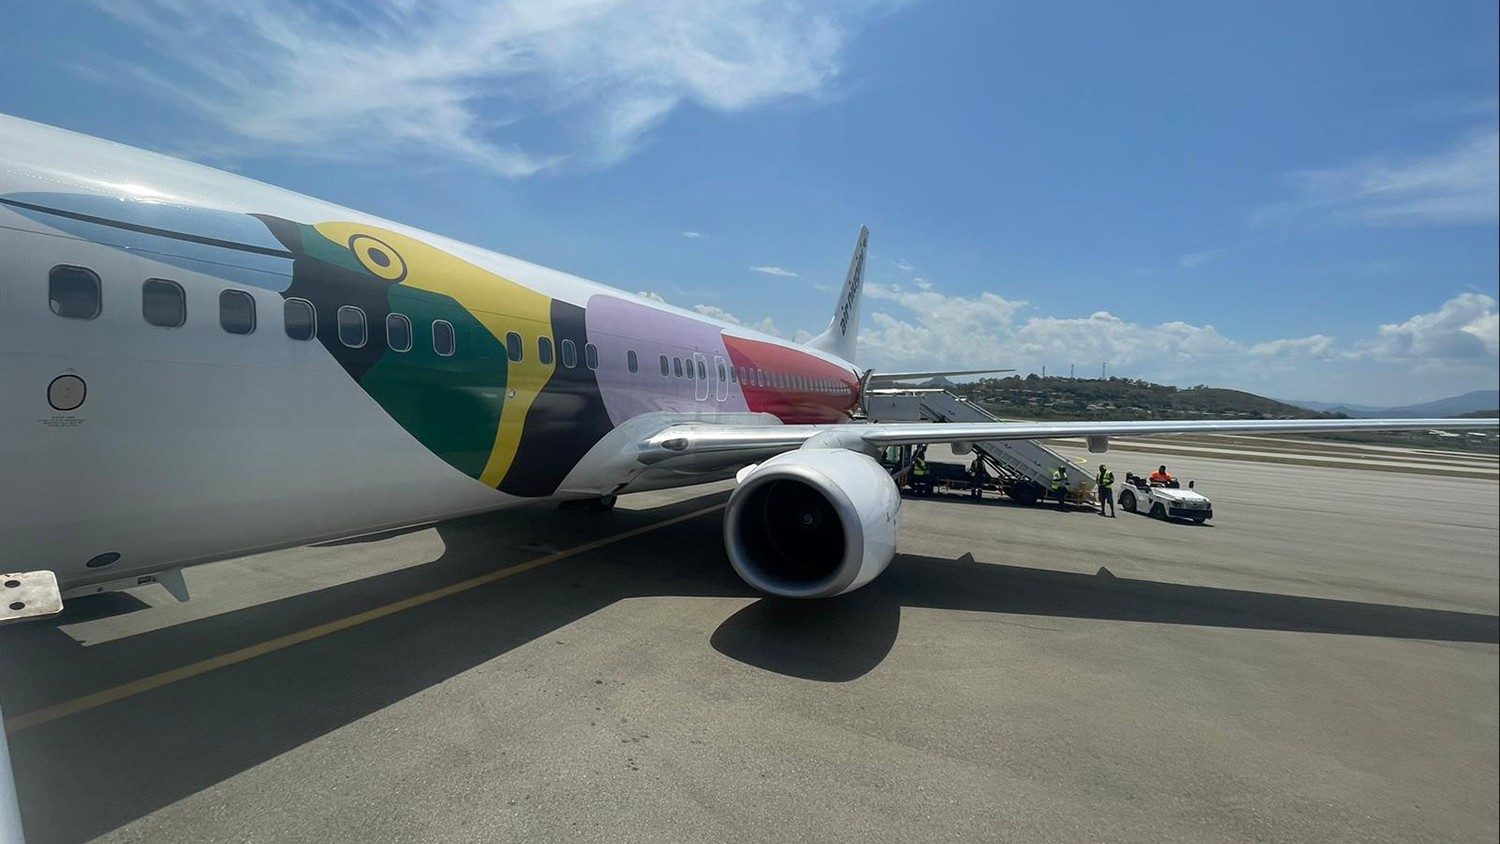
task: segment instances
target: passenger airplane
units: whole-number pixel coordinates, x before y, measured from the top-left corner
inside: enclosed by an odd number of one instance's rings
[[[182,566],[546,500],[612,503],[617,494],[738,477],[723,527],[729,561],[746,583],[769,594],[808,598],[845,594],[878,576],[894,555],[901,499],[889,473],[871,456],[885,445],[1085,435],[1100,450],[1111,435],[1495,427],[1495,420],[1179,421],[865,425],[857,417],[872,375],[855,362],[867,233],[861,233],[828,330],[802,345],[210,168],[23,120],[0,118],[0,571],[51,570],[66,597],[160,580],[183,599]]]

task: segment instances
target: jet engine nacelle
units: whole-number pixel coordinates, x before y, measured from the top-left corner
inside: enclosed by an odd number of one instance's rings
[[[891,476],[877,461],[863,454],[840,448],[805,448],[776,456],[739,474],[740,483],[728,502],[725,523],[725,545],[732,565],[741,578],[760,591],[783,597],[816,598],[835,596],[855,590],[879,575],[892,559],[899,530],[900,494]]]

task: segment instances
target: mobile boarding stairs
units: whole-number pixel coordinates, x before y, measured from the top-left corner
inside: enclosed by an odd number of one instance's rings
[[[971,448],[980,455],[992,477],[1005,494],[1020,503],[1033,503],[1047,496],[1054,469],[1061,464],[1067,473],[1067,499],[1076,503],[1094,503],[1094,478],[1078,464],[1036,441],[1028,440],[973,442]],[[872,389],[866,400],[865,412],[868,419],[875,422],[921,421],[944,422],[1004,422],[983,408],[945,390],[932,388]]]

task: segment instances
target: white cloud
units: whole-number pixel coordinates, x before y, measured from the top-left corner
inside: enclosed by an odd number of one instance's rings
[[[767,275],[782,277],[797,277],[798,273],[776,266],[754,266],[749,268],[750,270]]]
[[[897,269],[903,272],[910,273],[915,270],[915,266],[911,264],[903,259],[893,259],[891,262]]]
[[[1186,253],[1178,259],[1178,264],[1185,268],[1193,269],[1211,262],[1223,256],[1227,250],[1221,249],[1208,249],[1204,250]]]
[[[1384,359],[1424,360],[1449,362],[1470,359],[1494,359],[1500,352],[1500,315],[1496,315],[1496,300],[1486,294],[1464,293],[1445,302],[1438,311],[1414,316],[1403,323],[1380,325],[1378,338],[1361,346],[1361,353]]]
[[[1418,156],[1371,158],[1342,167],[1308,170],[1292,174],[1287,180],[1294,196],[1290,201],[1267,207],[1252,215],[1252,222],[1264,224],[1292,222],[1319,217],[1338,222],[1372,226],[1439,224],[1494,224],[1500,214],[1500,135],[1491,127],[1475,132],[1441,152]]]
[[[785,336],[775,325],[771,317],[767,316],[758,322],[749,322],[742,319],[718,306],[699,304],[692,308],[700,314],[732,324],[745,327],[778,337]]]
[[[699,239],[703,237],[702,233],[696,231],[686,230],[679,233],[681,236],[688,239]]]
[[[1370,337],[1347,344],[1322,334],[1249,343],[1227,337],[1214,327],[1175,321],[1153,324],[1133,323],[1103,310],[1082,318],[1039,315],[1026,303],[987,292],[965,297],[867,282],[868,316],[860,337],[861,363],[885,370],[934,369],[948,367],[1012,366],[1023,372],[1063,372],[1076,363],[1082,372],[1097,373],[1101,362],[1108,361],[1109,373],[1179,385],[1203,383],[1249,389],[1265,394],[1377,403],[1399,403],[1467,390],[1496,381],[1500,348],[1495,299],[1480,293],[1462,293],[1432,312],[1417,315],[1404,322],[1372,329]]]
[[[742,0],[729,4],[674,0],[644,3],[615,0],[380,0],[357,4],[318,5],[279,0],[204,3],[183,0],[98,0],[99,8],[139,28],[149,46],[173,63],[170,72],[134,67],[133,73],[206,116],[224,137],[204,144],[229,143],[242,154],[299,153],[363,160],[398,151],[467,162],[510,177],[608,166],[644,146],[651,130],[684,104],[731,114],[792,97],[818,97],[841,71],[846,46],[859,20],[877,9],[875,2],[806,4],[783,0]]]

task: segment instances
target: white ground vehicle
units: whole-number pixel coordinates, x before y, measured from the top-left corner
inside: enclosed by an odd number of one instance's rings
[[[1152,484],[1142,477],[1127,473],[1124,485],[1118,497],[1119,506],[1129,512],[1143,512],[1157,519],[1187,519],[1199,524],[1213,516],[1211,501],[1191,488],[1191,481],[1188,488],[1182,488],[1174,481],[1169,485]]]

